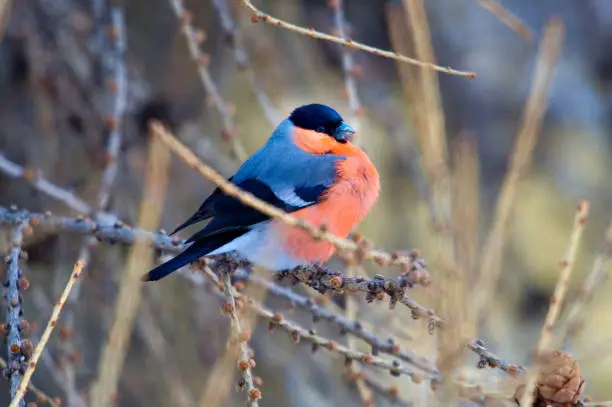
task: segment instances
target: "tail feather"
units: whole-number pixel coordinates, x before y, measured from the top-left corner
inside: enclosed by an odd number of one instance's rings
[[[175,257],[160,265],[150,271],[142,277],[142,281],[156,281],[168,275],[187,264],[192,262],[205,255],[210,251],[207,247],[202,247],[196,243],[195,243]]]
[[[169,235],[170,236],[171,236],[182,230],[187,227],[192,225],[207,218],[206,214],[202,215],[201,213],[197,212],[183,223],[174,229]]]
[[[142,281],[157,281],[186,265],[196,260],[221,247],[248,231],[246,227],[232,230],[224,231],[218,234],[205,236],[198,236],[198,239],[191,245],[175,257],[160,265],[150,271],[142,277]]]

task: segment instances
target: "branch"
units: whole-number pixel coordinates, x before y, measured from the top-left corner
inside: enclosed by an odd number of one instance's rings
[[[49,396],[39,388],[30,382],[28,385],[28,390],[35,394],[37,399],[36,398],[37,403],[46,403],[52,407],[60,407],[59,399],[52,398]],[[0,358],[0,368],[7,369],[8,365],[6,361],[2,358]]]
[[[254,384],[252,369],[255,364],[248,346],[248,342],[250,334],[246,331],[243,331],[237,312],[238,309],[236,301],[240,296],[235,290],[231,282],[231,270],[225,269],[222,273],[222,282],[217,276],[209,267],[204,267],[203,272],[219,289],[224,294],[226,302],[223,307],[223,311],[228,315],[231,323],[231,337],[230,342],[237,342],[240,350],[240,359],[238,363],[238,367],[241,375],[241,388],[246,388],[247,394],[247,405],[251,407],[258,407],[258,401],[261,397],[261,392]]]
[[[77,197],[73,193],[54,184],[43,177],[38,170],[31,168],[23,167],[7,159],[4,155],[0,154],[0,172],[14,179],[22,179],[26,181],[37,190],[44,193],[48,196],[61,202],[81,214],[87,214],[91,213],[92,209],[89,204]]]
[[[111,42],[109,53],[112,57],[110,72],[111,77],[107,84],[107,90],[113,101],[112,113],[106,122],[108,134],[106,158],[106,166],[103,172],[100,189],[98,194],[97,205],[98,210],[104,210],[108,205],[109,200],[116,178],[118,170],[118,156],[123,137],[122,126],[127,103],[127,76],[125,64],[126,39],[125,35],[125,19],[123,7],[119,5],[112,5],[110,9],[111,22],[107,32]]]
[[[358,93],[355,77],[360,71],[360,67],[354,64],[352,51],[344,47],[341,52],[341,60],[344,77],[344,84],[349,107],[352,117],[350,121],[359,133],[360,127],[359,117],[363,115],[364,111]],[[345,25],[344,4],[344,0],[334,0],[329,3],[334,11],[334,18],[335,28],[339,37],[346,39]]]
[[[95,209],[95,217],[99,220],[104,217],[104,213],[107,209],[112,191],[118,172],[118,156],[123,137],[122,126],[127,100],[127,77],[124,58],[125,54],[125,25],[123,9],[121,5],[112,5],[110,9],[110,24],[106,31],[111,42],[110,46],[103,48],[108,52],[109,56],[105,62],[112,66],[108,68],[110,78],[107,84],[107,95],[112,98],[112,113],[106,121],[107,141],[105,161],[106,165],[103,171]],[[75,348],[73,342],[69,339],[63,342],[64,355],[68,355],[63,361],[66,393],[68,404],[72,405],[76,394],[75,375],[72,354]],[[70,332],[74,332],[74,313],[80,292],[80,280],[75,280],[74,289],[68,299],[64,321],[65,328]],[[79,251],[78,259],[83,263],[82,269],[86,270],[89,265],[91,248],[98,242],[94,237],[89,237],[82,245]]]
[[[365,329],[360,322],[352,320],[340,314],[335,313],[317,304],[309,298],[299,294],[287,288],[255,276],[251,276],[244,272],[241,274],[239,269],[234,275],[238,277],[246,277],[252,283],[262,285],[271,293],[277,296],[282,297],[299,307],[306,310],[313,315],[314,320],[324,320],[339,326],[342,334],[350,333],[352,335],[371,345],[373,354],[380,352],[391,355],[407,363],[411,364],[429,374],[437,375],[438,371],[434,364],[426,359],[400,347],[392,338],[384,339],[377,336],[372,332]]]
[[[154,248],[172,253],[180,253],[185,247],[179,239],[169,237],[161,233],[153,233],[129,227],[119,223],[114,225],[102,225],[90,219],[53,217],[52,216],[8,209],[0,205],[0,225],[13,225],[23,222],[51,228],[59,232],[68,232],[95,235],[98,239],[111,243],[133,244],[138,238],[146,241]],[[325,273],[325,268],[314,266],[310,268],[302,267],[297,270],[278,272],[278,277],[283,278],[294,275],[306,277],[305,272],[311,277],[306,281],[312,281],[312,276],[317,274],[315,287],[329,289],[339,292],[348,288],[362,290],[371,298],[376,298],[383,294],[386,290],[406,284],[411,275],[401,276],[394,280],[386,280],[378,278],[369,280],[357,277],[353,280],[346,280],[341,273],[333,272]],[[324,312],[322,307],[313,315],[340,324],[342,329],[378,346],[380,351],[387,353],[391,345],[390,351],[399,358],[413,364],[417,367],[433,374],[437,371],[410,353],[405,353],[392,344],[382,346],[383,340],[362,329],[358,323],[343,322],[343,317],[339,315],[333,316],[330,311]],[[480,340],[476,339],[468,342],[467,347],[480,357],[479,367],[496,367],[514,376],[523,370],[522,367],[508,363],[488,350]],[[413,317],[417,318],[423,316],[430,319],[430,328],[437,326],[444,327],[446,322],[432,312],[408,297],[402,302],[413,309]],[[289,298],[298,305],[311,306],[308,298],[300,299],[295,292],[293,299],[281,293],[287,289],[277,286],[278,288],[270,292]],[[236,275],[242,278],[249,278],[249,273],[238,270]],[[249,266],[245,261],[239,260],[238,267]],[[346,284],[338,285],[338,278]],[[260,283],[257,279],[254,283]],[[415,273],[420,270],[416,268]]]
[[[213,0],[213,5],[219,14],[221,26],[230,43],[233,48],[235,60],[240,70],[244,71],[251,87],[252,92],[261,108],[265,118],[272,127],[276,127],[282,120],[282,117],[278,111],[273,105],[269,97],[261,85],[255,74],[251,61],[247,52],[243,45],[241,34],[237,27],[236,23],[232,18],[228,7],[227,0]]]
[[[57,324],[61,310],[65,304],[72,289],[83,269],[84,265],[83,260],[77,260],[70,277],[60,297],[53,308],[51,316],[39,341],[31,357],[21,383],[18,388],[9,407],[15,407],[19,406],[25,394],[25,390],[29,385],[32,376],[37,366],[37,364],[54,329]]]
[[[585,308],[590,302],[596,289],[601,288],[603,282],[607,276],[607,267],[612,257],[612,221],[606,231],[603,246],[596,258],[590,273],[586,278],[581,287],[577,298],[568,311],[566,320],[562,332],[559,334],[562,341],[571,339],[581,327],[584,317],[587,313],[583,312]]]
[[[98,366],[98,377],[92,388],[91,399],[93,407],[106,407],[111,405],[125,361],[126,352],[131,340],[131,334],[137,310],[141,297],[141,284],[140,277],[143,269],[148,269],[152,260],[152,254],[147,241],[138,239],[135,243],[130,252],[125,269],[121,276],[119,291],[114,307],[114,317]],[[168,178],[168,170],[170,159],[170,155],[157,139],[153,139],[150,143],[144,191],[140,207],[138,224],[144,228],[158,228],[161,216]]]
[[[532,30],[520,19],[495,0],[478,0],[479,4],[485,9],[495,16],[503,23],[520,35],[526,41],[531,42],[533,35]]]
[[[28,222],[33,226],[39,226],[53,229],[58,232],[68,232],[93,235],[104,242],[115,243],[133,244],[138,238],[146,241],[154,248],[176,254],[181,252],[185,247],[178,238],[171,238],[164,234],[135,229],[120,223],[113,225],[104,225],[90,219],[58,217],[22,211],[13,210],[0,206],[0,225],[14,225],[20,222]],[[347,280],[338,272],[327,272],[320,266],[300,267],[294,271],[283,271],[276,273],[279,278],[294,276],[299,277],[295,281],[300,281],[299,276],[310,282],[315,275],[315,287],[326,290],[330,289],[339,292],[349,289],[362,291],[368,294],[372,290],[371,297],[376,298],[387,290],[396,290],[403,285],[406,289],[409,281],[415,281],[416,276],[421,270],[416,262],[413,273],[390,280],[378,278],[368,279],[357,277],[352,280]],[[487,363],[482,366],[498,367],[513,375],[522,368],[507,363],[486,349],[479,340],[473,340],[467,347],[482,357]],[[426,308],[409,298],[405,298],[403,303],[414,309],[413,317],[423,316],[430,319],[430,327],[439,326],[443,328],[446,322],[437,316],[433,311]],[[247,262],[240,260],[239,267],[248,266]],[[343,281],[345,285],[338,285],[338,281]],[[354,325],[355,329],[359,330],[358,325]]]
[[[403,365],[396,361],[389,361],[380,357],[371,354],[353,350],[334,341],[318,335],[312,330],[308,330],[300,326],[296,323],[285,318],[282,314],[269,310],[261,304],[242,294],[236,293],[235,298],[242,300],[242,303],[251,309],[259,316],[266,319],[269,323],[269,330],[279,327],[291,334],[292,338],[296,343],[302,340],[312,343],[314,352],[320,347],[325,348],[332,352],[340,354],[349,360],[357,360],[364,365],[369,365],[379,367],[389,371],[396,376],[402,374],[410,376],[416,381],[426,380],[430,380],[435,377],[429,374],[416,373],[410,366]],[[220,269],[227,269],[227,265],[222,265]],[[219,297],[220,293],[218,289],[216,292]]]
[[[31,341],[22,341],[21,332],[24,327],[21,317],[22,313],[22,299],[20,290],[25,289],[27,284],[19,264],[22,253],[21,247],[23,236],[23,229],[27,226],[23,223],[19,223],[12,228],[11,235],[11,247],[9,255],[5,258],[6,266],[4,286],[6,287],[5,294],[7,302],[6,324],[3,329],[7,337],[8,367],[7,375],[10,379],[10,391],[11,397],[14,401],[11,406],[25,407],[25,402],[21,400],[20,394],[21,384],[21,374],[24,362],[28,361],[31,350]]]
[[[532,87],[523,113],[522,124],[516,139],[508,173],[504,181],[496,203],[494,223],[487,237],[480,264],[479,276],[474,289],[473,307],[476,317],[474,321],[478,321],[479,316],[495,291],[495,287],[501,271],[501,264],[505,243],[505,234],[517,196],[517,189],[520,181],[527,171],[532,159],[533,151],[539,135],[547,103],[547,98],[551,87],[552,81],[564,34],[564,25],[559,19],[550,19],[539,45],[539,50],[532,79]]]
[[[183,0],[169,0],[175,14],[180,23],[182,32],[185,37],[190,55],[192,59],[196,64],[198,73],[206,94],[210,101],[216,108],[222,121],[223,135],[223,139],[229,141],[233,153],[235,157],[242,162],[246,160],[247,156],[246,150],[237,137],[235,123],[233,122],[232,113],[227,103],[222,97],[214,81],[207,68],[210,61],[208,56],[203,54],[200,49],[200,45],[205,39],[205,34],[195,29],[191,23],[193,15],[183,7]]]
[[[535,365],[528,373],[526,381],[526,386],[519,404],[523,407],[531,406],[533,403],[534,391],[536,387],[540,366],[540,358],[549,347],[552,340],[552,330],[556,321],[567,292],[570,278],[583,232],[585,223],[589,213],[589,202],[583,201],[578,204],[575,216],[573,228],[565,257],[561,264],[561,269],[553,295],[550,302],[550,306],[539,339],[536,350],[536,360]]]
[[[379,56],[392,59],[411,64],[424,68],[433,70],[449,74],[473,78],[477,75],[474,72],[460,71],[448,67],[444,67],[429,63],[423,62],[417,60],[391,51],[387,51],[347,39],[341,38],[320,32],[313,29],[309,29],[283,21],[261,11],[254,6],[250,0],[240,0],[240,3],[252,14],[251,21],[255,23],[262,21],[269,24],[313,38],[327,41],[363,51]]]

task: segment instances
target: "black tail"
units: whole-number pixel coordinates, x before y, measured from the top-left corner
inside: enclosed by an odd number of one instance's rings
[[[199,212],[197,212],[193,215],[183,223],[174,229],[169,235],[170,236],[171,236],[182,230],[187,227],[205,219],[207,219],[207,216],[203,215]]]
[[[198,240],[182,252],[175,257],[162,264],[150,271],[142,277],[142,281],[156,281],[170,274],[187,264],[195,261],[243,234],[247,232],[248,228],[238,228],[236,229],[222,232],[214,235],[202,236],[198,236]]]
[[[196,242],[177,256],[158,266],[146,274],[142,278],[143,281],[156,281],[170,274],[185,265],[192,262],[205,255],[210,251],[208,247],[203,247]]]

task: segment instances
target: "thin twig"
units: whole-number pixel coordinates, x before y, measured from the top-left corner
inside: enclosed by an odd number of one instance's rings
[[[111,44],[109,53],[112,57],[109,82],[107,84],[107,90],[112,98],[112,113],[107,120],[108,141],[105,160],[106,166],[103,172],[97,202],[97,209],[102,210],[107,207],[118,172],[118,157],[123,137],[122,125],[127,105],[127,75],[125,63],[126,40],[124,11],[122,5],[111,5],[110,10],[111,23],[108,30]]]
[[[448,377],[452,375],[457,367],[464,347],[464,338],[473,336],[473,332],[467,332],[465,313],[467,293],[466,284],[457,271],[458,267],[455,260],[456,247],[451,231],[453,226],[451,173],[449,168],[448,149],[445,125],[445,118],[442,104],[438,73],[431,70],[414,70],[413,74],[417,86],[414,90],[415,113],[420,117],[414,123],[421,150],[423,166],[426,172],[430,190],[429,209],[432,227],[432,242],[436,257],[432,258],[440,277],[436,286],[443,295],[437,295],[437,305],[438,313],[449,322],[448,329],[439,332],[436,343],[438,366],[443,376]],[[412,39],[417,59],[435,64],[436,58],[433,47],[426,8],[423,0],[403,0],[407,23],[411,27]],[[440,400],[443,404],[451,403],[451,399],[458,395],[458,389],[454,381],[444,380],[442,384]]]
[[[70,277],[60,297],[53,308],[50,318],[36,347],[31,357],[21,383],[18,388],[9,407],[17,407],[25,394],[25,390],[28,386],[43,351],[58,321],[61,311],[67,300],[70,293],[82,271],[84,265],[83,261],[79,259],[75,264]]]
[[[63,367],[60,360],[59,362],[51,353],[48,347],[45,347],[42,351],[40,361],[45,367],[47,372],[55,384],[66,392],[66,378],[62,371]],[[53,309],[54,306],[44,292],[40,287],[35,287],[33,294],[33,302],[37,310],[39,315],[46,315],[49,309]],[[66,398],[66,405],[69,407],[86,407],[86,404],[82,396],[77,391],[76,389],[68,389],[75,392],[70,395],[70,402],[67,396]],[[39,343],[39,338],[33,335],[31,340],[35,343]]]
[[[11,407],[24,407],[25,403],[20,396],[21,383],[22,377],[21,372],[22,364],[29,359],[23,352],[24,348],[21,336],[22,326],[22,300],[21,293],[23,274],[20,267],[21,249],[23,237],[23,230],[26,226],[23,222],[13,227],[11,234],[11,245],[10,252],[5,260],[6,264],[5,279],[4,284],[6,288],[5,292],[7,303],[6,323],[5,327],[8,359],[8,376],[10,380]]]
[[[143,269],[148,269],[152,262],[152,252],[147,241],[137,240],[130,253],[125,270],[121,277],[119,292],[115,305],[113,322],[101,356],[98,368],[98,378],[92,389],[92,407],[106,407],[110,406],[117,388],[119,378],[124,365],[127,348],[130,342],[131,334],[137,309],[141,298],[141,274]],[[149,152],[144,193],[140,208],[139,223],[140,227],[151,229],[157,229],[160,221],[167,182],[167,174],[170,158],[169,151],[163,147],[157,138],[152,138]]]
[[[22,179],[26,181],[37,190],[44,193],[48,196],[61,202],[81,214],[87,214],[91,213],[92,209],[88,203],[79,198],[71,192],[54,184],[43,177],[36,169],[23,167],[7,159],[4,155],[0,154],[0,172],[14,179]]]
[[[392,59],[411,64],[424,68],[439,71],[444,73],[472,78],[477,75],[473,72],[456,70],[449,67],[444,67],[433,64],[420,61],[391,51],[387,51],[350,40],[327,34],[312,29],[308,29],[297,25],[286,22],[261,11],[254,6],[250,0],[240,0],[241,4],[251,12],[252,16],[251,21],[255,23],[261,21],[303,35],[313,38],[327,41],[363,51],[379,56]]]
[[[341,53],[341,61],[344,79],[344,88],[348,102],[350,114],[349,121],[357,131],[357,135],[360,136],[361,123],[360,117],[364,111],[359,98],[355,76],[359,70],[354,63],[352,50],[342,46]],[[348,368],[351,375],[355,377],[355,384],[364,406],[374,407],[372,393],[363,379],[362,371],[360,367],[352,364]],[[336,0],[329,3],[334,12],[334,23],[337,35],[341,38],[346,39],[346,24],[343,0]],[[353,296],[345,295],[346,305],[345,309],[347,319],[351,320],[355,319],[356,311],[358,306]],[[361,266],[348,266],[346,274],[350,277],[354,277],[357,270]],[[356,343],[355,338],[351,336],[347,339],[347,344],[350,349],[356,349]],[[362,137],[357,137],[355,143],[362,143]]]
[[[568,289],[570,278],[576,258],[578,249],[583,233],[585,225],[589,212],[589,203],[586,201],[581,201],[577,207],[572,231],[569,243],[565,257],[561,264],[561,269],[545,320],[536,349],[534,366],[530,369],[527,375],[525,391],[520,401],[520,405],[524,407],[531,406],[533,403],[534,392],[539,372],[540,364],[539,359],[549,348],[552,338],[552,330],[559,314]]]
[[[378,356],[363,352],[351,349],[336,342],[316,334],[314,330],[308,330],[300,326],[296,323],[286,319],[282,314],[269,310],[261,304],[246,296],[236,293],[235,297],[242,300],[245,305],[251,309],[259,316],[266,319],[269,324],[269,329],[272,330],[277,327],[281,328],[291,334],[295,342],[303,340],[313,344],[315,351],[319,347],[325,348],[332,352],[337,353],[351,360],[356,360],[360,362],[364,365],[369,365],[378,367],[387,370],[396,375],[402,374],[410,376],[417,380],[421,379],[428,380],[434,378],[430,375],[425,373],[416,372],[413,368],[395,361],[389,361]]]
[[[230,43],[233,48],[235,60],[240,70],[243,70],[251,87],[252,92],[261,108],[265,118],[272,127],[276,127],[282,120],[282,116],[272,103],[270,98],[263,88],[255,73],[248,53],[243,44],[242,36],[235,22],[232,17],[226,0],[213,0],[213,4],[219,15],[221,26]]]
[[[580,328],[584,320],[585,314],[584,309],[590,302],[596,289],[601,288],[603,282],[607,277],[608,266],[612,257],[612,221],[606,231],[603,246],[595,259],[591,271],[581,286],[578,297],[569,309],[567,315],[562,332],[558,336],[562,342],[567,339],[567,341],[571,340]]]
[[[488,303],[495,290],[500,274],[505,241],[506,231],[516,200],[519,182],[528,170],[540,130],[547,105],[547,99],[552,83],[557,61],[559,55],[564,34],[564,25],[561,20],[553,18],[548,23],[540,43],[538,55],[532,79],[532,87],[523,113],[522,124],[515,143],[509,170],[503,183],[496,205],[494,222],[486,241],[482,256],[479,277],[475,285],[473,301],[474,322],[478,320],[484,308]]]
[[[250,353],[248,342],[249,333],[243,330],[237,312],[236,296],[237,294],[231,282],[231,277],[230,273],[223,273],[222,280],[214,279],[217,284],[222,281],[221,286],[226,299],[224,310],[228,315],[230,319],[232,330],[230,342],[237,342],[240,350],[240,359],[238,363],[238,368],[241,374],[243,386],[247,392],[247,405],[251,407],[258,407],[258,401],[261,397],[261,391],[254,385],[252,369],[253,359]],[[211,270],[208,274],[209,278],[216,277]]]
[[[36,395],[38,399],[46,403],[52,407],[60,407],[60,405],[52,398],[39,388],[30,382],[28,385],[28,391],[31,391],[35,395]],[[0,368],[4,369],[8,368],[7,362],[2,358],[0,358]]]
[[[95,209],[96,211],[95,217],[99,220],[106,217],[102,214],[107,210],[112,191],[118,172],[118,156],[123,137],[122,125],[127,102],[127,78],[124,57],[126,47],[125,40],[125,26],[123,6],[115,4],[110,7],[110,25],[106,31],[110,40],[108,64],[112,66],[108,69],[111,78],[107,84],[108,96],[112,98],[112,113],[106,121],[107,141],[105,161],[106,165],[103,171]],[[68,403],[71,406],[76,394],[75,377],[75,369],[70,356],[74,351],[74,345],[71,339],[63,342],[64,351],[63,372],[66,378],[65,386]],[[73,290],[68,299],[64,321],[65,328],[70,332],[74,332],[74,311],[78,302],[80,291],[81,280],[77,280]],[[91,248],[98,242],[94,237],[89,237],[81,246],[78,257],[83,263],[83,269],[86,270],[89,265]]]
[[[478,0],[479,4],[485,9],[495,16],[503,23],[520,35],[526,41],[531,42],[533,37],[532,31],[524,22],[511,12],[505,8],[495,0]]]
[[[411,364],[429,374],[437,375],[438,371],[434,364],[424,358],[419,356],[408,350],[401,348],[392,338],[384,339],[377,336],[372,332],[364,328],[360,322],[329,310],[324,307],[317,304],[311,299],[297,293],[290,289],[261,278],[250,276],[246,273],[240,273],[239,271],[233,275],[237,277],[245,276],[252,283],[263,285],[270,293],[288,300],[293,304],[309,312],[314,318],[324,320],[337,325],[340,329],[342,334],[349,334],[362,340],[372,346],[372,353],[381,352],[391,355],[407,363]]]
[[[349,375],[349,381],[354,380],[361,380],[373,391],[390,400],[392,405],[402,407],[407,407],[407,403],[397,398],[397,389],[386,389],[369,379],[368,375],[361,371],[361,372]],[[195,284],[202,286],[205,282],[212,281],[217,288],[213,293],[220,298],[223,298],[221,293],[222,289],[218,282],[218,279],[210,267],[200,268],[206,276],[206,281],[201,274],[193,273],[185,274],[186,277]],[[266,280],[256,277],[251,276],[250,282],[257,280],[265,284],[266,288],[270,286],[294,295],[285,298],[292,298],[296,300],[296,305],[305,301],[313,302],[308,298],[295,293],[283,287],[273,284]],[[248,306],[252,309],[262,311],[261,303],[249,297]],[[249,276],[239,270],[236,270],[232,277],[247,277]],[[276,321],[279,317],[279,313],[275,313],[271,323],[276,327]],[[242,304],[242,300],[245,296],[241,294],[237,294]],[[266,318],[273,311],[268,311],[268,314],[259,316]],[[433,374],[430,380],[434,381],[438,379]],[[424,377],[418,373],[416,379]],[[323,338],[319,339],[324,342],[329,340]],[[338,318],[344,318],[339,313]],[[370,354],[362,353],[366,357]],[[210,288],[210,285],[206,285],[205,288]],[[332,346],[332,351],[337,350]],[[331,313],[332,312],[324,309],[323,310]],[[336,344],[332,340],[331,344]],[[267,319],[270,324],[270,318]],[[328,345],[327,349],[330,349]]]
[[[344,78],[344,85],[351,115],[350,122],[353,126],[359,132],[361,126],[359,118],[363,113],[363,107],[359,98],[357,87],[356,78],[359,68],[354,62],[352,50],[346,48],[342,48],[341,53],[341,59]],[[344,0],[335,0],[329,3],[334,11],[334,20],[335,28],[339,37],[345,40],[347,39],[345,25]]]
[[[233,114],[227,103],[221,95],[218,88],[208,70],[209,58],[202,53],[200,49],[200,44],[204,39],[204,34],[196,30],[191,23],[193,17],[191,13],[185,9],[181,0],[169,0],[175,14],[180,23],[182,32],[186,40],[190,56],[197,66],[197,70],[201,81],[208,98],[216,108],[222,121],[223,137],[225,140],[229,140],[232,151],[234,155],[238,160],[242,161],[246,160],[247,156],[246,150],[240,141],[237,137],[235,124],[232,117]]]

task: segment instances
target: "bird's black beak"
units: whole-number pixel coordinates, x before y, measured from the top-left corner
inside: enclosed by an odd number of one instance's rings
[[[344,143],[352,140],[356,132],[354,128],[348,124],[343,121],[336,129],[334,132],[334,138],[339,142]]]

